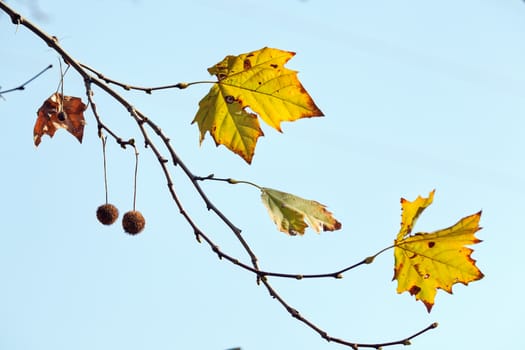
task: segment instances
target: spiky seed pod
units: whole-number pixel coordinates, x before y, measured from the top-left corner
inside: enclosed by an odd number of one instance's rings
[[[144,229],[145,225],[145,220],[143,216],[140,211],[129,211],[124,214],[122,221],[123,230],[129,234],[134,235],[140,233]]]
[[[97,218],[102,224],[106,225],[110,225],[114,223],[117,219],[119,215],[118,209],[112,204],[107,203],[98,207],[96,213]]]

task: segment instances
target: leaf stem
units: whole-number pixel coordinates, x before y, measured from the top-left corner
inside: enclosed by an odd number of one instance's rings
[[[108,189],[107,174],[107,170],[106,151],[106,145],[107,137],[101,134],[100,133],[100,138],[102,143],[103,163],[104,182],[105,190],[105,203],[108,204]]]
[[[136,203],[137,185],[138,169],[139,153],[136,146],[135,145],[133,141],[131,144],[134,150],[135,156],[135,160],[134,177],[133,196],[133,211],[137,210],[136,209]]]
[[[256,184],[252,182],[244,180],[238,180],[231,178],[218,178],[214,177],[214,174],[210,174],[210,175],[203,177],[198,176],[194,176],[194,180],[199,181],[204,181],[208,180],[211,181],[215,181],[226,182],[230,184],[245,184],[250,185],[262,191],[263,187]]]
[[[228,182],[231,184],[247,184],[257,188],[257,189],[261,190],[264,189],[260,186],[252,182],[243,180],[238,180],[232,179],[230,178]]]

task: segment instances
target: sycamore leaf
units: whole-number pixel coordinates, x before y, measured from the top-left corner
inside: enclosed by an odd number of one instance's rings
[[[475,260],[471,258],[473,250],[465,246],[482,242],[474,235],[480,229],[479,224],[481,211],[477,213],[463,218],[451,227],[429,233],[422,232],[411,234],[412,228],[419,215],[432,203],[434,192],[433,190],[427,198],[418,197],[413,203],[402,198],[402,217],[401,228],[394,243],[395,266],[393,279],[398,281],[397,292],[401,293],[407,291],[425,304],[429,313],[434,305],[434,299],[438,288],[452,294],[452,286],[457,283],[462,283],[466,285],[470,282],[481,279],[484,275],[475,264]]]
[[[242,157],[246,162],[251,163],[255,149],[257,138],[263,135],[256,114],[269,125],[277,130],[281,131],[280,123],[284,121],[294,121],[300,118],[324,116],[297,78],[297,72],[283,67],[296,53],[266,47],[259,50],[236,56],[227,56],[220,62],[208,69],[209,73],[216,76],[219,81],[212,86],[209,92],[199,103],[199,109],[192,123],[198,122],[201,144],[207,132],[211,134],[215,141],[217,146],[221,144]],[[247,112],[245,108],[250,108],[255,114]]]
[[[210,132],[217,146],[223,144],[249,162],[253,158],[256,142],[259,136],[263,135],[256,115],[243,109],[238,101],[231,101],[228,103],[223,99],[217,97],[220,95],[220,89],[216,83],[210,91],[199,103],[200,107],[198,114],[195,120],[198,121],[200,130],[200,142],[202,142],[206,132]]]
[[[59,93],[53,93],[43,104],[39,109],[37,113],[38,116],[34,128],[34,143],[37,147],[41,141],[41,137],[45,134],[53,137],[57,129],[64,128],[78,139],[81,144],[85,122],[83,114],[87,106],[77,97],[63,96]]]
[[[289,193],[283,192],[269,188],[261,188],[261,198],[268,211],[270,216],[280,231],[292,235],[303,235],[306,227],[309,226],[318,233],[322,231],[333,231],[341,229],[342,225],[333,217],[331,212],[328,211],[324,205],[312,200],[307,200]]]

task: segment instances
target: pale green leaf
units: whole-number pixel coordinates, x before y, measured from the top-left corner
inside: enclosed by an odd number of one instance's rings
[[[267,209],[270,216],[280,231],[292,235],[303,235],[306,227],[310,226],[313,229],[318,233],[322,231],[332,231],[341,229],[341,223],[336,220],[323,204],[313,200],[307,200],[292,194],[268,188],[261,188],[261,196],[263,203]]]

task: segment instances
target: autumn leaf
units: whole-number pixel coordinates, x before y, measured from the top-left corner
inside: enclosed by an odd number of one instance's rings
[[[266,47],[259,50],[236,56],[227,56],[220,62],[208,69],[209,73],[216,76],[219,81],[212,86],[209,92],[199,103],[199,109],[192,123],[198,122],[201,144],[207,132],[211,134],[217,146],[221,144],[240,156],[247,162],[251,163],[254,153],[257,140],[263,133],[258,122],[257,115],[269,125],[281,132],[281,121],[294,121],[301,118],[323,116],[322,112],[318,108],[297,78],[297,72],[283,67],[296,53]],[[255,113],[247,112],[247,107]]]
[[[258,137],[263,135],[256,115],[243,109],[238,101],[231,101],[231,103],[225,103],[219,98],[220,90],[216,83],[207,95],[199,102],[200,106],[199,113],[195,120],[198,121],[201,132],[200,139],[202,143],[206,131],[209,131],[213,137],[217,146],[223,144],[249,162],[253,157],[256,144]]]
[[[465,217],[452,226],[447,228],[429,233],[423,232],[412,234],[412,229],[418,217],[433,201],[434,191],[431,191],[428,198],[419,197],[413,203],[401,198],[402,212],[401,228],[394,243],[394,254],[395,258],[394,277],[398,281],[397,292],[401,293],[407,291],[425,304],[428,312],[432,309],[438,288],[452,294],[452,286],[457,283],[462,283],[466,285],[470,282],[481,279],[484,275],[475,264],[475,260],[471,258],[473,250],[465,246],[482,242],[475,237],[475,233],[480,230],[479,223],[481,212]]]
[[[57,129],[64,128],[78,139],[79,143],[82,141],[85,122],[83,114],[87,106],[77,97],[63,96],[59,93],[53,93],[43,104],[39,109],[37,113],[38,116],[34,128],[34,143],[37,147],[41,141],[41,137],[45,134],[53,137]]]
[[[261,187],[261,196],[263,203],[267,209],[270,216],[280,231],[292,235],[303,235],[306,227],[309,226],[317,232],[339,230],[342,226],[323,205],[313,200],[307,200],[289,193],[283,192],[273,189]]]

